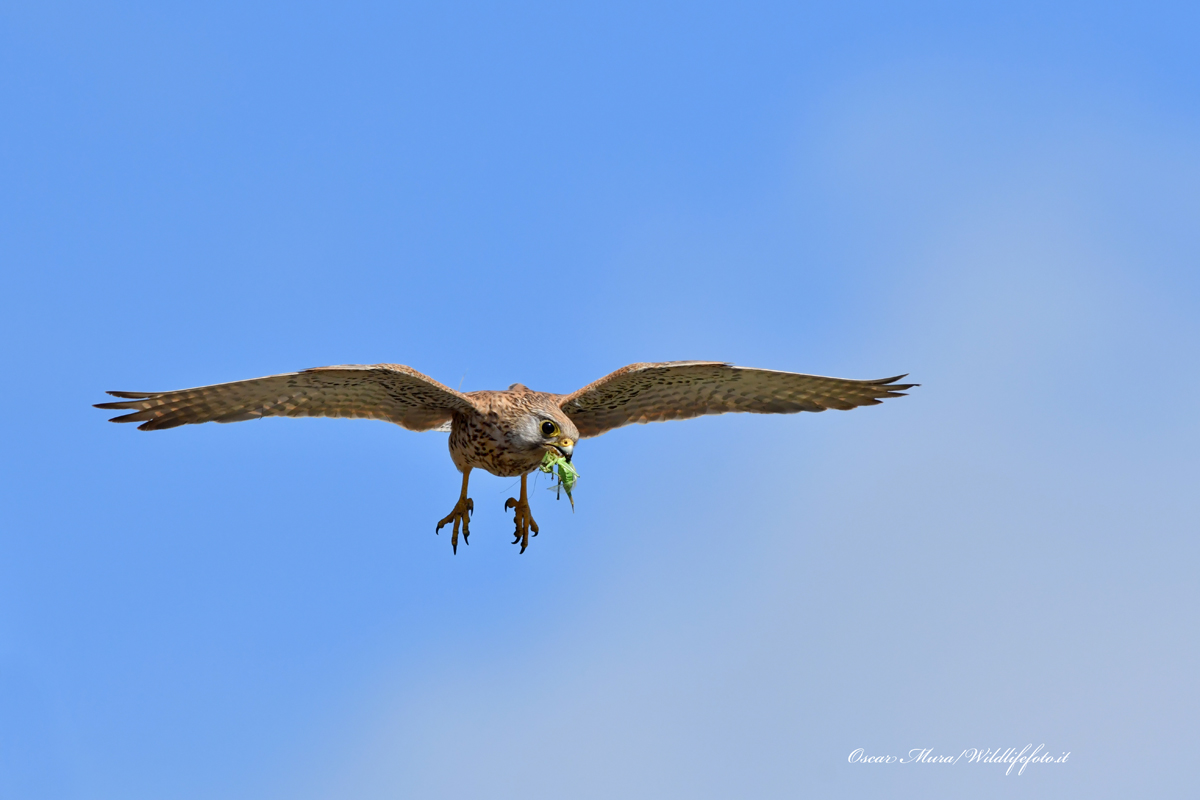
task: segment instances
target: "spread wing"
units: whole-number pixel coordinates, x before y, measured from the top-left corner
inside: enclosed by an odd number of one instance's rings
[[[248,380],[159,393],[110,391],[124,401],[96,404],[97,408],[133,411],[110,420],[114,422],[140,422],[139,430],[155,430],[202,422],[237,422],[269,416],[314,416],[380,419],[417,431],[437,429],[447,425],[455,411],[469,412],[475,407],[467,397],[404,365],[383,364],[330,366]]]
[[[883,398],[900,396],[917,384],[897,384],[903,375],[891,378],[860,381],[734,366],[725,362],[685,362],[643,363],[629,365],[569,395],[560,397],[560,406],[576,425],[582,437],[595,436],[627,424],[691,418],[702,415],[735,412],[774,413],[818,412],[831,408],[844,410],[880,403]]]

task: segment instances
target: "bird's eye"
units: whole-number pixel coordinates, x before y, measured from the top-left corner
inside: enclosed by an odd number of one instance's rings
[[[541,430],[543,436],[550,437],[558,434],[559,430],[558,426],[553,421],[542,421]]]

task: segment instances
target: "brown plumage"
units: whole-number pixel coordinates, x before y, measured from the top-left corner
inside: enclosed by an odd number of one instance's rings
[[[862,381],[740,367],[720,362],[633,363],[567,396],[536,392],[516,383],[505,391],[457,392],[408,367],[394,364],[329,366],[261,378],[167,392],[108,392],[122,401],[99,404],[95,407],[130,411],[112,422],[140,422],[139,430],[155,430],[203,422],[235,422],[270,416],[316,416],[381,419],[415,431],[448,430],[451,458],[464,477],[459,502],[436,529],[453,522],[452,547],[456,553],[460,525],[466,542],[474,503],[466,496],[470,470],[478,467],[498,476],[521,476],[520,499],[510,497],[505,507],[515,509],[516,539],[524,553],[530,533],[539,532],[528,507],[526,480],[547,452],[556,451],[570,460],[576,441],[625,425],[733,412],[772,413],[850,409],[900,395],[917,384],[899,384],[900,377]]]

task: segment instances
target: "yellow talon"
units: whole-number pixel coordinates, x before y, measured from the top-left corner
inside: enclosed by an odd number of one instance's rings
[[[470,469],[469,467],[463,471],[463,481],[460,497],[453,510],[448,515],[438,522],[435,533],[439,533],[443,526],[449,523],[453,523],[451,540],[452,544],[452,550],[456,555],[459,530],[461,525],[464,543],[469,545],[469,518],[474,509],[473,500],[467,497],[467,491]]]
[[[515,537],[512,544],[521,543],[520,553],[524,553],[528,545],[530,530],[535,537],[538,532],[538,527],[532,516],[527,498],[527,474],[522,474],[521,481],[520,499],[510,497],[505,504],[506,509],[515,509],[514,519],[515,523]]]

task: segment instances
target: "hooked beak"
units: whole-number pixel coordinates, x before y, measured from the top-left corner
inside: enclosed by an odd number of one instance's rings
[[[560,453],[569,464],[572,459],[574,440],[567,438],[562,438],[557,443],[551,446]]]

